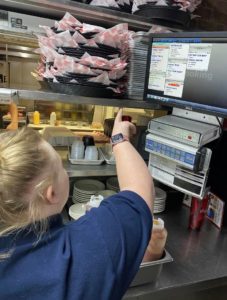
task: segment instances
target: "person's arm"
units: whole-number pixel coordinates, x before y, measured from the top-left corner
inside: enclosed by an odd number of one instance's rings
[[[141,196],[145,201],[152,212],[153,204],[154,192],[153,181],[150,173],[143,159],[129,141],[124,141],[113,146],[113,152],[115,157],[118,179],[121,191],[125,190],[129,190],[134,192]],[[113,129],[112,136],[121,133],[127,138],[129,139],[131,134],[135,134],[136,130],[135,125],[127,121],[122,121],[122,109],[120,109],[115,119],[114,127]]]
[[[11,103],[9,106],[9,111],[11,115],[11,121],[9,125],[8,125],[6,129],[9,130],[14,130],[18,129],[18,112],[17,105],[15,103]]]

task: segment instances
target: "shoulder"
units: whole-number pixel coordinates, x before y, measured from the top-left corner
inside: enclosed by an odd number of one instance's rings
[[[131,210],[135,211],[135,210],[146,217],[146,218],[151,219],[151,213],[149,208],[144,200],[141,196],[134,192],[132,191],[126,190],[118,193],[108,198],[104,201],[101,203],[101,207],[104,206],[108,207],[108,206],[114,209],[118,209]]]

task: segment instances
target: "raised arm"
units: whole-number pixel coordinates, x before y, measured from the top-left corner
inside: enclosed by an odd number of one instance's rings
[[[117,172],[120,188],[121,191],[125,190],[129,190],[135,192],[142,197],[147,204],[151,211],[153,207],[153,198],[154,192],[153,181],[151,175],[148,170],[147,166],[142,158],[136,150],[132,145],[129,140],[131,135],[136,133],[135,125],[127,121],[122,121],[122,109],[120,109],[116,117],[112,134],[112,137],[117,134],[122,133],[125,138],[128,139],[113,146],[113,150],[116,161]]]
[[[9,106],[9,111],[11,115],[11,121],[9,125],[8,125],[6,129],[11,130],[19,129],[18,128],[18,112],[17,105],[15,103],[11,103]]]

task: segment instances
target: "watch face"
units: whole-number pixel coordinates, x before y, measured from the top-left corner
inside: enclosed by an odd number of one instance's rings
[[[122,134],[120,133],[118,134],[117,134],[111,137],[111,140],[113,144],[115,144],[124,140],[124,138]]]

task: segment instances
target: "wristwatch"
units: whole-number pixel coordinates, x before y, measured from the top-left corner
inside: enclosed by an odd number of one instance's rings
[[[119,134],[114,135],[110,138],[112,146],[116,145],[117,144],[125,141],[129,141],[129,139],[121,133],[117,133]]]

